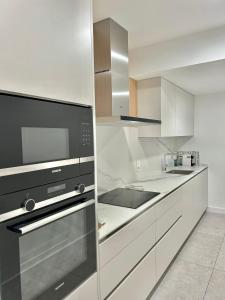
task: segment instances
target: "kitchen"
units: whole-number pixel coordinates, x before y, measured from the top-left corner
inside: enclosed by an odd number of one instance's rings
[[[0,165],[0,292],[2,300],[63,299],[70,300],[107,299],[111,300],[178,299],[225,299],[225,249],[224,159],[224,147],[225,71],[225,6],[223,1],[163,1],[138,1],[82,0],[9,1],[3,0],[0,5],[0,34],[1,38],[0,65],[0,135],[2,139]]]

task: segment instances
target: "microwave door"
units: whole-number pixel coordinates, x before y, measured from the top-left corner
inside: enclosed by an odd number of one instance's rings
[[[96,272],[96,238],[95,215],[95,209],[94,200],[88,200],[88,201],[69,207],[28,223],[24,222],[18,225],[10,226],[9,230],[17,237],[19,246],[18,258],[20,267],[20,272],[17,276],[17,282],[19,282],[21,296],[17,299],[26,300],[42,300],[53,299],[58,300],[63,298],[95,272]],[[10,287],[10,280],[1,286],[6,295],[10,294],[6,287]],[[14,298],[10,297],[3,297],[4,300],[10,300]]]

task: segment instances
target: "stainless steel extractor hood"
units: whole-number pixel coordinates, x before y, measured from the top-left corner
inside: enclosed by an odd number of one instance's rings
[[[110,18],[94,23],[94,52],[95,74],[95,88],[96,110],[97,124],[120,126],[135,126],[155,124],[160,124],[161,120],[155,120],[133,116],[129,116],[129,89],[128,66],[128,32],[122,27]]]

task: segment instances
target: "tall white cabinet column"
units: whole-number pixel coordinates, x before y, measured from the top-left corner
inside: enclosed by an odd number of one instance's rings
[[[0,6],[0,90],[5,90],[58,99],[89,105],[93,104],[93,80],[92,25],[92,15],[91,0],[13,0],[1,0]]]

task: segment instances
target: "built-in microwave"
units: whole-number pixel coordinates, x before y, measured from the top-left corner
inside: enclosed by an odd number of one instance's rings
[[[66,179],[93,172],[94,168],[93,129],[92,108],[62,102],[4,93],[0,93],[0,135],[1,139],[0,156],[0,195],[16,191]]]

